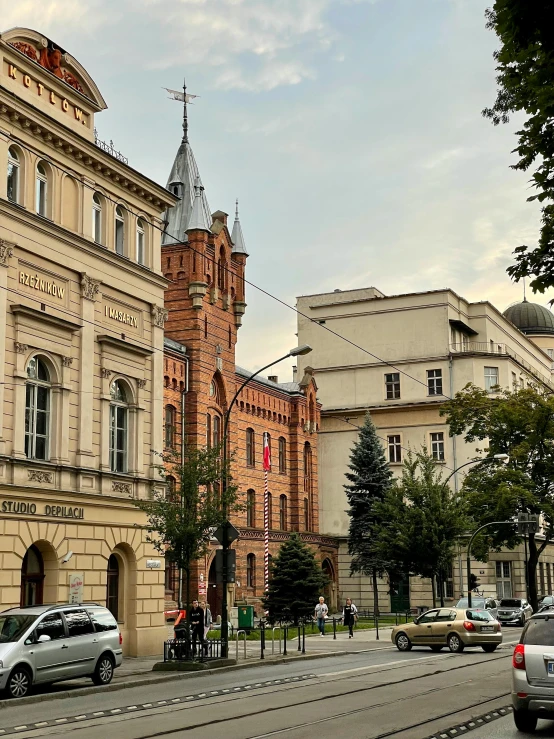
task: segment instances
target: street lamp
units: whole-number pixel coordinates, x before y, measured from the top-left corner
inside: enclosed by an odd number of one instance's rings
[[[221,527],[222,532],[221,541],[223,553],[222,583],[223,587],[221,615],[221,639],[222,643],[221,652],[222,658],[227,658],[228,654],[228,605],[227,601],[228,553],[230,545],[229,536],[229,529],[230,523],[227,519],[228,514],[226,497],[227,491],[227,459],[228,429],[231,411],[244,387],[261,373],[273,366],[290,357],[306,355],[312,351],[311,347],[305,344],[292,349],[285,355],[264,366],[251,375],[242,383],[232,399],[224,415],[223,438],[223,456],[221,482],[221,488],[223,505],[222,512],[224,521]]]
[[[497,461],[501,461],[507,464],[510,458],[508,454],[500,453],[492,456],[483,458],[481,459],[471,460],[461,465],[454,470],[452,472],[445,480],[445,484],[461,469],[466,466],[473,464],[482,463],[488,463]]]

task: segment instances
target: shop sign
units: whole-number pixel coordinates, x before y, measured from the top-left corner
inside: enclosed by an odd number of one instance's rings
[[[80,519],[84,519],[84,508],[80,507],[53,505],[44,505],[41,510],[38,504],[33,502],[9,501],[4,500],[1,504],[1,512],[23,515],[34,515],[61,518]]]
[[[71,573],[69,576],[69,604],[79,604],[83,602],[84,577],[83,573]]]
[[[157,560],[149,559],[146,562],[146,567],[149,569],[161,569],[161,560]]]
[[[109,322],[116,322],[132,328],[132,329],[139,330],[139,314],[136,312],[130,312],[133,310],[116,302],[111,303],[105,302],[103,308],[104,318]]]

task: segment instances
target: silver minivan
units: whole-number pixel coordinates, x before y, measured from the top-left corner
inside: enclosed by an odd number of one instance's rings
[[[106,685],[111,682],[115,668],[122,664],[122,638],[115,618],[106,608],[97,604],[81,604],[77,605],[63,605],[35,606],[8,609],[0,613],[0,690],[5,690],[10,697],[24,697],[35,684],[47,684],[63,680],[85,677],[91,677],[96,685]]]

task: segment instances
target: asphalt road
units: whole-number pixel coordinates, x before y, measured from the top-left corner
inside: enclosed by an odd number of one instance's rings
[[[287,735],[291,739],[310,739],[321,734],[336,736],[347,732],[359,739],[426,739],[443,730],[509,703],[509,682],[512,647],[506,644],[489,656],[479,649],[466,650],[463,654],[432,653],[425,648],[402,654],[393,648],[288,664],[272,665],[216,675],[200,676],[172,682],[30,704],[12,704],[0,710],[0,736],[39,737],[64,737],[71,731],[71,739],[96,739],[103,734],[120,739],[170,739],[201,732],[230,739],[262,739]],[[516,641],[520,631],[505,633],[505,640]],[[511,731],[511,717],[499,721],[507,721]],[[486,729],[495,729],[492,722]]]

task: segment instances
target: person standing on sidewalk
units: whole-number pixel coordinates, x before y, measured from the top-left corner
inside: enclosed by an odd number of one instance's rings
[[[211,611],[209,605],[203,600],[200,605],[204,612],[204,652],[207,656],[208,652],[208,641],[207,636],[213,622],[212,617]]]
[[[319,596],[319,602],[315,608],[315,618],[317,619],[318,627],[320,631],[320,635],[323,637],[325,633],[325,620],[327,616],[328,612],[328,608],[326,604],[323,596]]]
[[[344,625],[348,626],[349,632],[349,638],[353,638],[353,630],[355,623],[357,620],[357,609],[350,598],[347,598],[345,606],[343,607],[342,620]]]
[[[193,657],[196,653],[196,642],[199,641],[201,650],[204,643],[204,611],[199,605],[198,600],[193,600],[192,606],[193,606],[190,612],[190,621],[192,633],[192,637]]]

